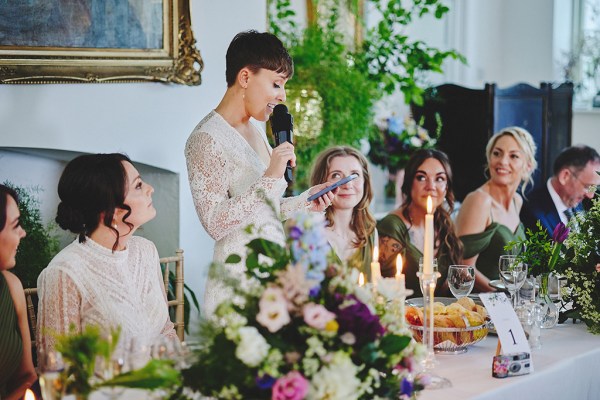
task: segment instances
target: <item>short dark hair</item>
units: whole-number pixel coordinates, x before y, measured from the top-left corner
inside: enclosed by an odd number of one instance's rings
[[[594,148],[584,145],[578,145],[564,148],[553,163],[553,172],[556,176],[562,169],[572,167],[577,171],[584,169],[589,162],[600,162],[600,156]]]
[[[237,75],[242,68],[247,67],[254,73],[262,68],[285,74],[288,79],[293,75],[293,62],[291,57],[280,40],[274,35],[268,32],[260,33],[255,30],[248,30],[237,34],[230,43],[226,55],[226,79],[228,87],[232,87],[234,85]]]
[[[100,215],[104,213],[103,224],[108,227],[116,233],[117,239],[113,246],[113,252],[118,245],[119,233],[112,225],[115,208],[128,210],[122,221],[132,229],[132,224],[125,221],[131,212],[130,207],[124,204],[127,189],[127,174],[122,162],[131,162],[128,156],[118,153],[109,154],[88,154],[79,156],[69,162],[61,175],[58,186],[58,194],[61,201],[58,206],[56,221],[61,228],[70,231],[79,235],[79,242],[83,243],[90,234],[96,230],[100,223]]]
[[[8,196],[13,198],[17,204],[19,203],[17,194],[15,190],[7,186],[0,184],[0,231],[2,231],[6,225],[7,213]]]

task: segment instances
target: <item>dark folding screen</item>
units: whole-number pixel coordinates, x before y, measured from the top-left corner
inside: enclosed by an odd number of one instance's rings
[[[467,194],[485,182],[485,147],[489,139],[494,133],[507,126],[522,126],[531,133],[538,148],[536,156],[539,166],[534,178],[536,187],[552,175],[552,163],[561,149],[571,144],[571,131],[573,86],[569,82],[554,88],[550,83],[542,83],[539,89],[526,84],[519,84],[501,90],[494,84],[486,84],[482,90],[447,84],[436,87],[426,99],[422,107],[411,105],[416,121],[425,116],[425,127],[432,133],[436,128],[436,112],[441,118],[442,124],[439,148],[449,155],[455,178],[455,195],[461,202]]]

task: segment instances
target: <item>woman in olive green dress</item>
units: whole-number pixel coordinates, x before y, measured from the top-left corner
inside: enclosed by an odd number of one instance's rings
[[[18,278],[7,270],[15,266],[15,257],[20,240],[26,235],[19,221],[20,214],[17,204],[17,195],[12,189],[0,184],[0,398],[4,400],[13,400],[20,399],[37,378],[32,361],[31,344],[26,308],[25,298],[22,286]]]
[[[396,260],[398,253],[402,256],[407,288],[413,290],[413,297],[418,297],[422,295],[417,274],[419,270],[419,259],[423,256],[425,217],[427,209],[427,197],[431,195],[434,212],[434,256],[438,261],[438,270],[441,274],[436,290],[436,295],[446,296],[449,292],[446,281],[449,264],[459,264],[462,258],[462,244],[456,235],[451,216],[454,204],[452,173],[447,155],[441,151],[425,148],[414,153],[406,164],[404,181],[401,190],[405,197],[404,203],[381,220],[378,224],[380,254],[379,258],[383,276],[388,277],[394,276],[396,272]]]
[[[536,146],[530,134],[525,129],[517,127],[508,127],[495,134],[489,141],[486,148],[488,179],[482,186],[467,195],[457,217],[457,231],[465,246],[464,263],[476,266],[476,274],[475,291],[491,291],[495,290],[490,284],[490,280],[499,279],[498,262],[499,256],[506,253],[504,246],[511,241],[524,236],[524,230],[519,214],[523,201],[517,190],[520,185],[523,193],[528,183],[533,183],[532,175],[537,166],[535,158]]]
[[[368,163],[364,155],[354,148],[346,146],[335,146],[322,151],[316,159],[311,176],[311,185],[337,181],[352,174],[359,174],[357,178],[335,189],[335,197],[325,212],[327,223],[325,234],[337,257],[342,261],[364,273],[365,277],[369,280],[371,274],[370,267],[376,234],[376,222],[368,207],[373,196],[371,187]]]

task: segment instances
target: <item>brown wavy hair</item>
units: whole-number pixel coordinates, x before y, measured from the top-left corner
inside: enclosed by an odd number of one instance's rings
[[[347,146],[334,146],[326,149],[319,154],[313,166],[310,182],[312,186],[321,184],[327,181],[327,176],[331,162],[334,158],[351,156],[357,159],[361,165],[364,180],[363,191],[363,196],[359,203],[354,207],[352,219],[350,224],[353,231],[357,236],[357,240],[354,244],[356,248],[364,247],[367,243],[369,237],[375,229],[376,221],[368,208],[373,197],[373,193],[370,180],[370,175],[367,158],[355,148]],[[334,207],[328,207],[325,213],[325,217],[328,222],[328,226],[334,226],[333,216],[334,212]]]
[[[454,209],[455,198],[453,192],[453,178],[449,160],[447,155],[441,151],[433,149],[421,149],[414,153],[410,158],[406,166],[404,180],[401,190],[405,196],[405,200],[400,209],[403,216],[409,221],[411,220],[408,209],[412,202],[411,191],[415,176],[420,166],[429,158],[433,158],[439,161],[442,165],[447,176],[446,201],[447,206],[442,205],[436,208],[434,215],[435,233],[435,237],[440,240],[440,246],[449,256],[452,264],[458,264],[461,262],[463,253],[463,244],[456,234],[451,215]]]

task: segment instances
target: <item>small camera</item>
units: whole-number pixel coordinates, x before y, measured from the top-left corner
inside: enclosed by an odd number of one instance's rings
[[[513,376],[525,375],[531,372],[531,365],[530,354],[526,352],[506,355],[498,355],[493,358],[492,372],[492,376],[496,378],[503,378]]]

